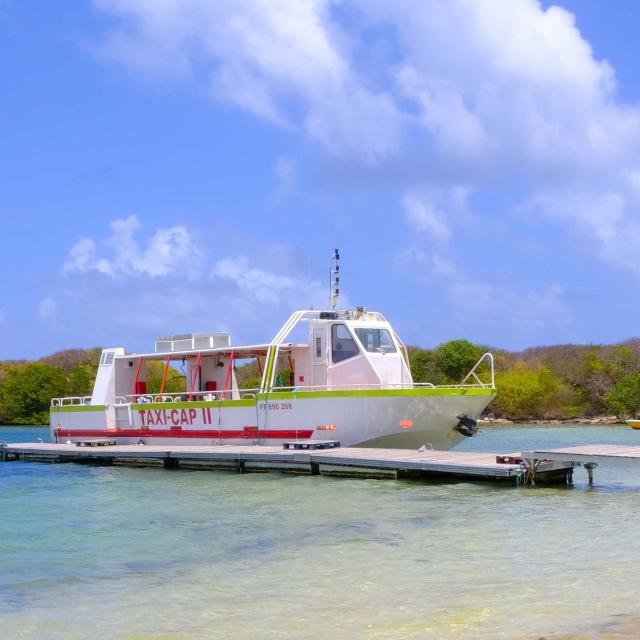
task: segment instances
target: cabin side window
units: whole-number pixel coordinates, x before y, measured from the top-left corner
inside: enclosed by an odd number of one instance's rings
[[[332,362],[335,363],[343,361],[358,355],[359,349],[354,339],[346,326],[342,324],[334,324],[332,327]]]
[[[389,353],[393,353],[397,351],[390,333],[387,329],[365,328],[356,328],[355,332],[359,340],[363,346],[368,352]]]
[[[111,365],[113,362],[115,354],[115,350],[104,350],[101,355],[100,364],[101,365]]]

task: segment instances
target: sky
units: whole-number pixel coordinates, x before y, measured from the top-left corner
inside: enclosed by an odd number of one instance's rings
[[[640,334],[640,80],[637,69],[640,10],[635,1],[439,0],[100,0],[77,2],[0,0],[0,359],[37,358],[69,347],[122,346],[131,351],[151,351],[155,336],[201,331],[231,331],[234,345],[269,341],[295,309],[327,307],[330,259],[335,247],[341,249],[341,307],[365,306],[384,313],[406,343],[429,347],[454,337],[512,350],[545,344],[615,342]]]

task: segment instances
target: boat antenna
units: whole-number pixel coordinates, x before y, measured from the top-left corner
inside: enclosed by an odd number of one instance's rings
[[[331,311],[336,311],[338,302],[339,292],[339,274],[340,268],[339,263],[340,257],[338,249],[335,249],[331,262],[330,275],[330,281],[329,285],[330,290],[329,299],[330,307]]]

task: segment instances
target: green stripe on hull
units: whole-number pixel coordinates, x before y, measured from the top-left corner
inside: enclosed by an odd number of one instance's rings
[[[62,413],[81,412],[102,412],[106,409],[106,405],[67,405],[63,406],[50,407],[50,413],[58,412]]]
[[[304,391],[296,392],[273,392],[256,394],[259,400],[270,399],[305,399],[351,397],[409,397],[454,396],[495,396],[495,389],[487,388],[425,388],[423,389],[389,389],[367,390]]]
[[[423,389],[388,389],[366,390],[351,390],[280,392],[259,393],[255,398],[235,400],[182,402],[148,403],[131,404],[131,410],[142,411],[150,409],[172,409],[242,407],[254,407],[257,400],[307,399],[338,398],[393,397],[473,396],[495,396],[495,390],[490,388],[425,388]],[[67,405],[50,408],[51,413],[96,412],[105,412],[106,405]]]

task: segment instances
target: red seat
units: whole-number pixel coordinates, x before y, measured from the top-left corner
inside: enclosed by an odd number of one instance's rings
[[[135,386],[135,395],[143,395],[147,393],[147,386],[146,381],[137,381],[136,385]]]

